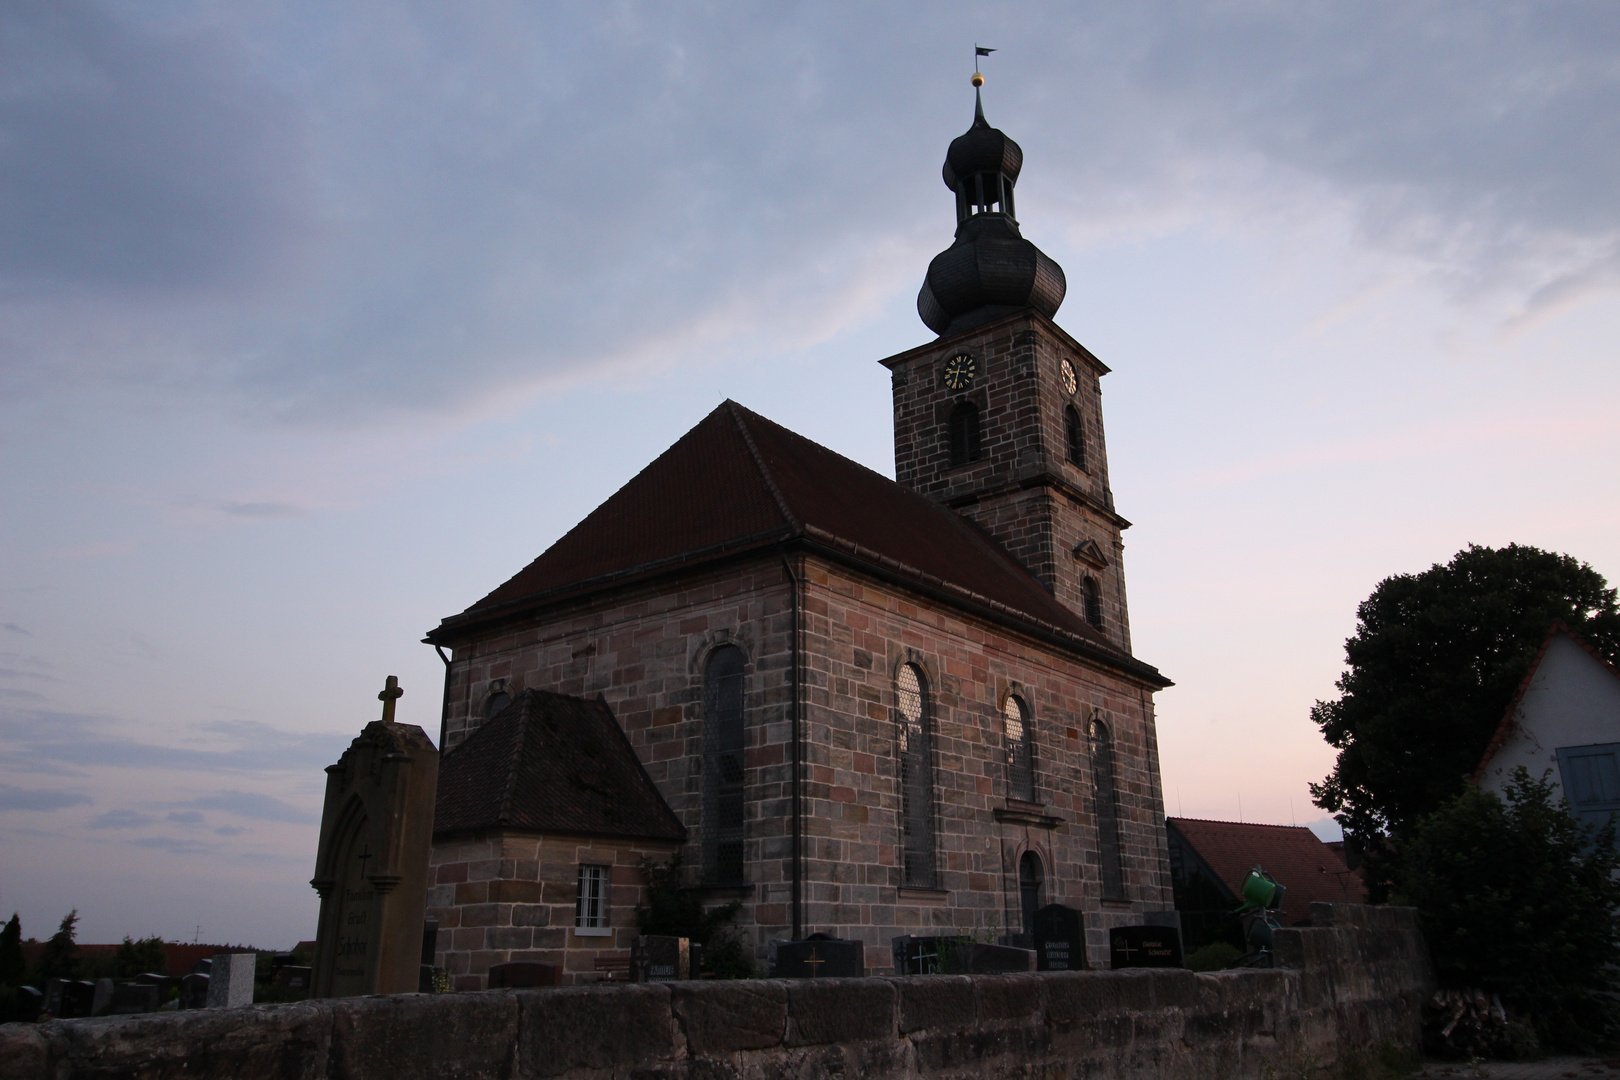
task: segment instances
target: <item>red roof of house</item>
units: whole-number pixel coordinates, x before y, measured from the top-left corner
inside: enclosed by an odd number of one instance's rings
[[[1312,901],[1365,903],[1365,889],[1359,874],[1349,870],[1336,852],[1305,827],[1175,818],[1166,818],[1168,828],[1174,828],[1236,898],[1249,868],[1258,865],[1286,888],[1282,910],[1284,923],[1292,925],[1308,918]]]
[[[1516,713],[1544,658],[1555,636],[1561,632],[1600,663],[1616,678],[1620,678],[1620,671],[1560,618],[1554,621],[1507,707],[1470,781],[1471,785],[1478,786],[1491,759],[1516,729]]]
[[[524,569],[461,614],[444,619],[427,640],[451,643],[473,628],[550,603],[677,570],[790,543],[815,549],[945,596],[961,606],[1047,633],[1158,686],[1170,685],[1156,669],[1125,654],[1051,593],[983,529],[954,511],[728,400],[716,409]]]
[[[187,943],[164,943],[163,947],[166,955],[167,970],[153,974],[165,974],[178,977],[190,974],[198,960],[210,959],[218,953],[225,952],[257,951],[246,947]],[[77,948],[81,957],[85,959],[110,957],[120,946],[115,944],[78,944]],[[27,967],[31,971],[35,968],[45,947],[45,941],[23,942],[21,947]]]

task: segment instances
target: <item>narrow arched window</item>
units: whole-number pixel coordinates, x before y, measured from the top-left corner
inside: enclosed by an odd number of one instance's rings
[[[493,719],[512,702],[512,696],[503,689],[490,694],[485,703],[484,716],[485,721]]]
[[[1020,904],[1022,920],[1022,933],[1032,935],[1035,931],[1035,914],[1042,907],[1044,879],[1044,872],[1040,857],[1033,851],[1026,851],[1020,859],[1019,871]]]
[[[704,879],[711,883],[739,883],[743,881],[743,849],[745,812],[743,695],[744,655],[736,646],[722,646],[711,655],[705,669],[704,702],[704,754],[702,834]]]
[[[965,400],[958,403],[950,413],[948,422],[950,461],[952,468],[979,460],[981,442],[980,411],[974,403]]]
[[[1095,818],[1098,835],[1100,876],[1103,897],[1109,899],[1124,899],[1124,879],[1111,737],[1108,729],[1101,720],[1093,718],[1090,730],[1090,749],[1094,791]]]
[[[935,881],[935,865],[930,724],[923,676],[917,665],[905,664],[899,670],[896,680],[896,693],[899,716],[899,764],[902,810],[902,873],[904,885],[919,888],[933,888]]]
[[[1072,404],[1065,407],[1065,424],[1067,451],[1067,456],[1070,463],[1083,470],[1086,468],[1086,460],[1083,425],[1079,412]]]
[[[1100,587],[1095,579],[1088,576],[1082,581],[1082,588],[1084,611],[1084,616],[1087,622],[1100,630],[1103,626],[1103,611]]]
[[[1003,707],[1008,771],[1008,798],[1029,802],[1035,802],[1033,755],[1028,709],[1018,697],[1009,695]]]

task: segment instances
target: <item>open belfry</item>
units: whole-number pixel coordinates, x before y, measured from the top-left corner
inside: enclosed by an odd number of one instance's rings
[[[881,361],[892,373],[896,480],[889,479],[727,400],[527,567],[427,636],[448,660],[428,911],[440,920],[439,958],[459,990],[485,987],[491,964],[530,960],[558,964],[564,981],[585,981],[627,958],[644,881],[640,860],[681,857],[688,885],[709,902],[742,902],[734,927],[761,964],[772,942],[820,934],[863,942],[867,972],[889,970],[893,937],[953,933],[1023,944],[1039,908],[1056,901],[1081,911],[1091,966],[1106,963],[1108,928],[1172,907],[1152,695],[1171,683],[1132,654],[1121,545],[1125,527],[1109,486],[1099,381],[1109,369],[1053,321],[1067,286],[1061,268],[1021,234],[1014,207],[1023,151],[986,120],[977,93],[973,125],[950,145],[942,175],[956,202],[956,241],[930,263],[917,308],[937,339]]]

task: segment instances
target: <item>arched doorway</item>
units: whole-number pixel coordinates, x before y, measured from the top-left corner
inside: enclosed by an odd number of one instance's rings
[[[1035,914],[1043,905],[1044,871],[1040,857],[1033,851],[1026,851],[1021,857],[1019,865],[1019,878],[1022,930],[1024,934],[1033,935],[1035,926]]]

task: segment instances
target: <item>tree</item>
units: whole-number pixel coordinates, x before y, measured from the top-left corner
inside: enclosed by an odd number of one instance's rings
[[[74,908],[62,920],[58,930],[46,943],[39,960],[35,978],[40,987],[50,978],[73,978],[79,973],[80,955],[75,941],[76,925],[78,919],[77,912]]]
[[[146,973],[169,974],[168,954],[160,936],[152,936],[135,941],[126,935],[114,954],[114,978],[129,978]]]
[[[1495,549],[1470,545],[1445,565],[1385,579],[1358,608],[1356,634],[1346,642],[1347,669],[1336,684],[1342,696],[1315,704],[1310,717],[1340,752],[1332,774],[1310,788],[1316,805],[1338,815],[1354,838],[1366,842],[1404,830],[1458,795],[1479,763],[1488,742],[1554,620],[1562,619],[1610,660],[1620,658],[1620,614],[1615,591],[1592,567],[1569,556],[1518,545]]]
[[[641,934],[684,937],[704,947],[703,965],[722,977],[750,977],[753,973],[753,965],[736,936],[725,932],[727,926],[742,908],[739,900],[705,910],[700,893],[683,888],[681,855],[677,853],[668,862],[660,863],[644,857],[640,863],[647,882],[647,904],[637,906],[635,917]]]
[[[10,920],[0,932],[0,987],[13,987],[22,985],[26,977],[26,964],[21,946],[20,920],[18,914],[14,913]]]
[[[1506,799],[1472,788],[1415,825],[1404,837],[1394,858],[1394,899],[1416,907],[1442,985],[1481,988],[1501,995],[1511,1015],[1528,1016],[1544,1046],[1584,1051],[1605,1042],[1615,1033],[1615,1005],[1610,993],[1609,971],[1620,958],[1620,881],[1613,876],[1620,867],[1612,822],[1595,835],[1563,809],[1548,778],[1531,778],[1520,767],[1505,791]]]

